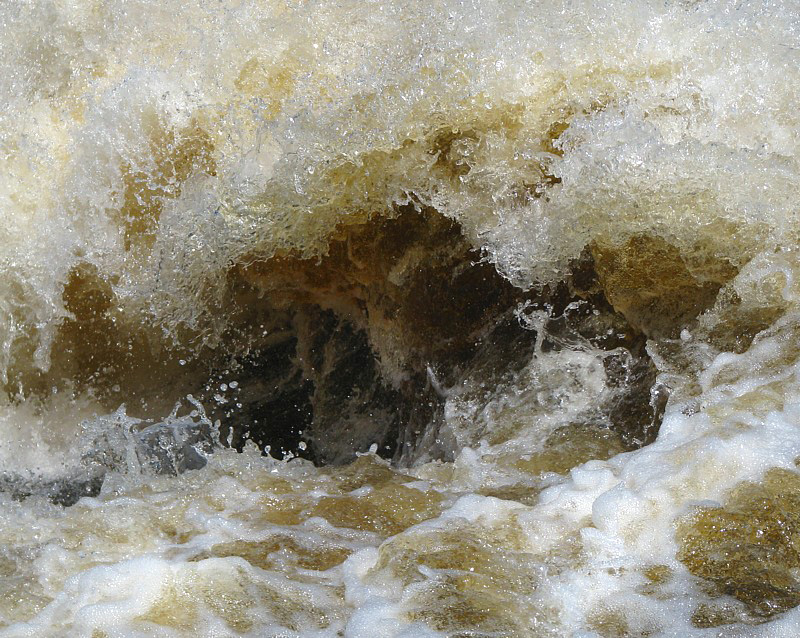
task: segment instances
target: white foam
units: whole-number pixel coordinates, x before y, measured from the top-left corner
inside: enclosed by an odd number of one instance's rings
[[[800,83],[797,60],[800,47],[796,2],[538,2],[279,2],[187,3],[174,0],[97,1],[0,5],[0,379],[8,392],[0,407],[0,470],[56,479],[81,461],[81,422],[102,411],[89,392],[26,403],[30,384],[46,378],[70,311],[63,294],[72,272],[88,267],[111,291],[114,318],[169,340],[186,331],[214,346],[228,325],[222,301],[231,264],[281,252],[320,256],[336,225],[416,201],[458,221],[475,247],[506,277],[522,287],[560,281],[588,245],[617,249],[634,236],[654,237],[676,250],[686,271],[700,283],[724,284],[715,304],[675,339],[652,340],[647,347],[672,395],[657,441],[642,449],[582,464],[563,476],[532,477],[513,463],[536,453],[555,429],[581,422],[597,398],[613,397],[601,350],[582,346],[542,353],[486,398],[480,378],[460,390],[443,388],[429,367],[431,385],[447,401],[444,428],[454,463],[420,462],[406,488],[441,497],[442,513],[385,540],[362,519],[362,530],[324,521],[312,508],[336,491],[333,478],[308,465],[265,461],[253,451],[217,453],[205,469],[175,478],[109,474],[101,495],[64,511],[35,496],[21,503],[0,495],[1,636],[277,635],[411,638],[445,634],[425,621],[431,591],[461,577],[464,605],[482,592],[503,597],[486,623],[518,621],[515,631],[602,636],[601,616],[625,623],[630,634],[792,636],[800,624],[797,608],[762,624],[703,629],[691,625],[691,615],[708,597],[676,556],[675,522],[699,503],[723,503],[738,482],[758,480],[771,468],[795,469],[800,411],[797,340]],[[515,579],[510,585],[491,571],[429,567],[452,549],[450,533],[468,548],[489,548]],[[326,542],[352,553],[343,564],[316,571],[291,562],[327,551]],[[668,596],[647,595],[642,570],[656,564],[673,570]],[[239,555],[213,556],[217,544],[241,542],[261,547],[281,537],[266,557],[246,544]],[[526,504],[476,493],[513,487],[526,491]],[[349,498],[374,498],[381,486],[352,493]],[[503,427],[513,433],[499,443],[489,441]],[[470,171],[445,172],[447,161]]]

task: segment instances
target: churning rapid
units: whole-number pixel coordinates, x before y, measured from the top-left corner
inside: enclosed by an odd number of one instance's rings
[[[338,637],[355,638],[800,636],[800,13],[797,1],[428,0],[38,0],[0,5],[0,637]]]

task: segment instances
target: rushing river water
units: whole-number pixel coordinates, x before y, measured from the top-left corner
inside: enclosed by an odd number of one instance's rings
[[[797,1],[387,0],[8,0],[0,9],[0,637],[276,637],[422,638],[800,636],[800,6]]]

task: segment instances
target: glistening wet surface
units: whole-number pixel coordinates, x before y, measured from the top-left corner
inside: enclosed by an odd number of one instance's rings
[[[294,2],[247,0],[226,3],[129,1],[0,5],[0,459],[0,636],[417,638],[795,636],[800,626],[798,567],[798,335],[798,23],[792,2]]]

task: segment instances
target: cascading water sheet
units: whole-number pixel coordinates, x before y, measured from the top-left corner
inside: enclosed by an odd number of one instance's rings
[[[0,637],[338,637],[355,638],[795,636],[800,632],[800,264],[800,14],[796,1],[501,1],[43,0],[0,4],[0,593]]]

